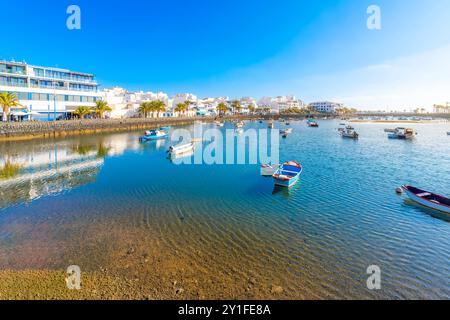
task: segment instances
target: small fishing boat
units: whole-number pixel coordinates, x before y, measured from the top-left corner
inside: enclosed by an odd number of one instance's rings
[[[292,128],[288,128],[290,129],[281,130],[280,133],[281,134],[283,138],[287,138],[289,134],[291,134],[293,130]]]
[[[194,143],[190,142],[192,143],[178,145],[176,146],[171,146],[168,151],[169,155],[173,157],[184,154],[193,152],[194,148]]]
[[[164,139],[168,137],[168,134],[165,132],[161,130],[149,130],[151,131],[146,131],[144,136],[142,136],[138,139],[142,142],[153,140]]]
[[[309,119],[307,122],[308,127],[312,127],[317,128],[319,127],[319,124],[313,119]]]
[[[354,128],[350,126],[346,126],[345,128],[340,128],[339,130],[342,137],[345,138],[357,139],[359,138],[359,134],[356,132]]]
[[[420,204],[429,208],[450,214],[450,199],[446,197],[442,196],[423,190],[410,186],[403,185],[402,188],[410,199]]]
[[[274,182],[275,180],[275,185],[290,188],[294,186],[298,181],[301,174],[303,170],[302,165],[295,161],[289,161],[280,166],[277,171],[273,174]]]
[[[413,129],[405,128],[396,128],[394,131],[388,134],[388,138],[390,139],[394,139],[409,140],[414,138],[416,134],[416,133]]]
[[[240,121],[241,122],[236,123],[235,127],[238,128],[243,128],[244,126],[244,122]]]
[[[278,165],[274,165],[265,164],[261,165],[261,175],[264,176],[273,176],[280,166]]]

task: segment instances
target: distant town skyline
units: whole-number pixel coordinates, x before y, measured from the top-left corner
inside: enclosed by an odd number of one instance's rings
[[[187,92],[203,97],[228,96],[232,98],[294,95],[306,102],[333,101],[363,110],[411,110],[422,107],[431,111],[434,104],[444,104],[450,100],[450,29],[447,24],[450,13],[450,1],[436,0],[432,6],[424,0],[403,1],[399,0],[361,1],[344,0],[336,1],[291,1],[249,0],[244,3],[232,0],[225,2],[196,1],[191,3],[177,0],[113,2],[80,0],[76,2],[81,11],[81,30],[69,30],[66,26],[68,4],[46,0],[37,2],[0,0],[0,4],[9,11],[0,22],[0,32],[6,44],[0,53],[0,59],[23,61],[36,65],[55,66],[95,74],[102,88],[121,87],[131,90],[166,92],[170,95]],[[375,3],[381,10],[381,30],[370,30],[366,25],[370,16],[366,9]]]

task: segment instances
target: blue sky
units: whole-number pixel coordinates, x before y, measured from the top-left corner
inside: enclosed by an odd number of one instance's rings
[[[96,74],[102,87],[121,86],[133,90],[165,91],[171,94],[179,92],[192,92],[200,96],[252,96],[256,97],[294,94],[308,102],[315,100],[339,100],[351,106],[368,109],[407,109],[418,106],[430,107],[434,103],[443,103],[450,100],[450,2],[446,0],[307,0],[240,0],[164,0],[154,1],[130,0],[126,1],[110,0],[39,0],[0,0],[0,6],[3,12],[0,21],[0,35],[3,39],[0,51],[0,58],[24,60],[31,64],[62,67]],[[70,31],[66,27],[66,9],[71,3],[81,7],[81,30]],[[372,4],[380,5],[382,16],[382,29],[378,31],[367,30],[367,7]]]

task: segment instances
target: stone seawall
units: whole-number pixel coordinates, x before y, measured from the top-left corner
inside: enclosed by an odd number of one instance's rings
[[[54,138],[74,135],[91,134],[104,132],[125,131],[129,131],[143,129],[153,129],[164,126],[191,124],[197,121],[211,122],[217,119],[210,117],[197,117],[193,118],[161,118],[145,119],[141,118],[135,119],[115,119],[77,120],[49,122],[12,122],[10,123],[0,122],[0,141],[26,140],[44,138]],[[239,117],[238,116],[221,118],[221,120],[250,119],[262,118],[257,116]]]

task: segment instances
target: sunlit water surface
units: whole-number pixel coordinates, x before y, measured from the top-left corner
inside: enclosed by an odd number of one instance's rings
[[[139,239],[152,239],[178,258],[178,269],[186,265],[205,278],[231,274],[236,281],[225,285],[234,286],[253,277],[259,281],[282,286],[287,298],[450,298],[450,217],[414,205],[395,193],[395,188],[405,183],[448,196],[450,181],[450,129],[449,124],[422,124],[412,125],[420,133],[414,141],[389,140],[382,129],[396,125],[354,124],[361,137],[358,141],[342,139],[337,132],[339,121],[321,121],[318,129],[308,128],[304,122],[297,121],[290,124],[294,131],[287,139],[280,140],[280,160],[298,160],[305,167],[300,183],[289,192],[275,189],[271,178],[261,178],[258,165],[176,165],[167,159],[166,154],[170,141],[138,143],[139,132],[103,135],[54,140],[6,143],[0,145],[0,168],[9,166],[9,176],[0,179],[0,269],[64,269],[71,264],[80,264],[83,269],[94,270],[102,265],[114,263],[115,250],[130,245],[140,246]],[[371,265],[379,265],[382,271],[382,289],[375,291],[366,289],[367,269]],[[266,123],[248,122],[245,128],[266,129]],[[276,128],[284,128],[286,124],[276,123]],[[222,130],[233,128],[228,123]],[[211,123],[203,128],[214,128]]]

